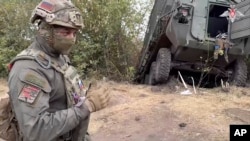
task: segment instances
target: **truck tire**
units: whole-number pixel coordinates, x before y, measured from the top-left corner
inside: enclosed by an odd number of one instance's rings
[[[149,75],[149,79],[148,84],[151,85],[155,85],[156,83],[155,84],[155,79],[156,67],[157,63],[155,61],[151,63]]]
[[[246,85],[247,77],[247,72],[248,74],[246,62],[245,63],[244,59],[240,58],[242,59],[237,59],[234,65],[234,69],[232,79],[233,85],[240,86],[244,87]]]
[[[170,71],[171,65],[171,53],[169,49],[167,48],[160,48],[157,55],[156,64],[156,68],[155,77],[156,83],[166,83],[168,79]]]

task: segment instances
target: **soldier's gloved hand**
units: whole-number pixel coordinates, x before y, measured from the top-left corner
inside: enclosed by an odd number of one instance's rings
[[[76,106],[77,107],[81,107],[83,104],[86,98],[84,97],[78,97],[76,100],[74,97],[74,99],[76,103],[75,107]]]
[[[77,102],[74,106],[75,111],[80,120],[83,120],[87,118],[85,117],[88,117],[90,112],[88,107],[85,103],[86,97],[78,97]],[[75,98],[74,100],[76,100]]]
[[[86,98],[85,103],[86,104],[90,111],[90,112],[94,112],[102,109],[108,106],[109,100],[110,100],[110,96],[107,90],[108,89],[91,89],[89,90],[88,90]]]

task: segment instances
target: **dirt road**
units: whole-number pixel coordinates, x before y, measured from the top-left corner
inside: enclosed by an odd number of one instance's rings
[[[250,93],[249,88],[242,88],[230,87],[229,92],[224,92],[221,88],[207,89],[197,89],[197,94],[195,94],[190,87],[190,91],[194,94],[188,95],[181,95],[180,93],[184,91],[183,86],[177,83],[173,83],[167,86],[157,86],[135,85],[127,83],[117,83],[108,81],[110,82],[99,82],[92,88],[101,89],[107,88],[112,97],[111,100],[110,105],[105,109],[92,114],[89,131],[94,141],[229,141],[229,124],[250,124],[250,115],[248,110],[250,110]],[[7,90],[5,84],[1,82],[0,92],[3,93]]]

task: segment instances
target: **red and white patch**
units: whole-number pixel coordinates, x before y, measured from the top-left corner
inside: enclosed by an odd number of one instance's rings
[[[231,17],[235,18],[236,14],[236,10],[235,9],[231,9],[229,10],[230,16]]]
[[[19,95],[18,99],[25,102],[32,104],[36,99],[41,89],[38,88],[34,86],[28,85],[26,86],[24,86]]]
[[[40,7],[40,8],[45,10],[49,12],[51,12],[52,11],[54,7],[53,4],[45,1],[41,2],[41,3],[39,7]]]

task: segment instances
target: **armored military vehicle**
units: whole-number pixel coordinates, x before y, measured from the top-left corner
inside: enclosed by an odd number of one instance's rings
[[[201,73],[201,72],[213,75],[217,78],[222,78],[228,80],[229,83],[239,86],[243,86],[246,84],[247,76],[247,67],[245,59],[250,53],[250,1],[248,0],[199,0],[156,0],[150,15],[147,30],[144,39],[144,45],[142,49],[135,77],[136,82],[148,84],[159,84],[167,82],[171,70],[182,70]],[[227,38],[227,47],[216,53],[217,39],[221,40],[223,35],[226,35],[223,40]]]

